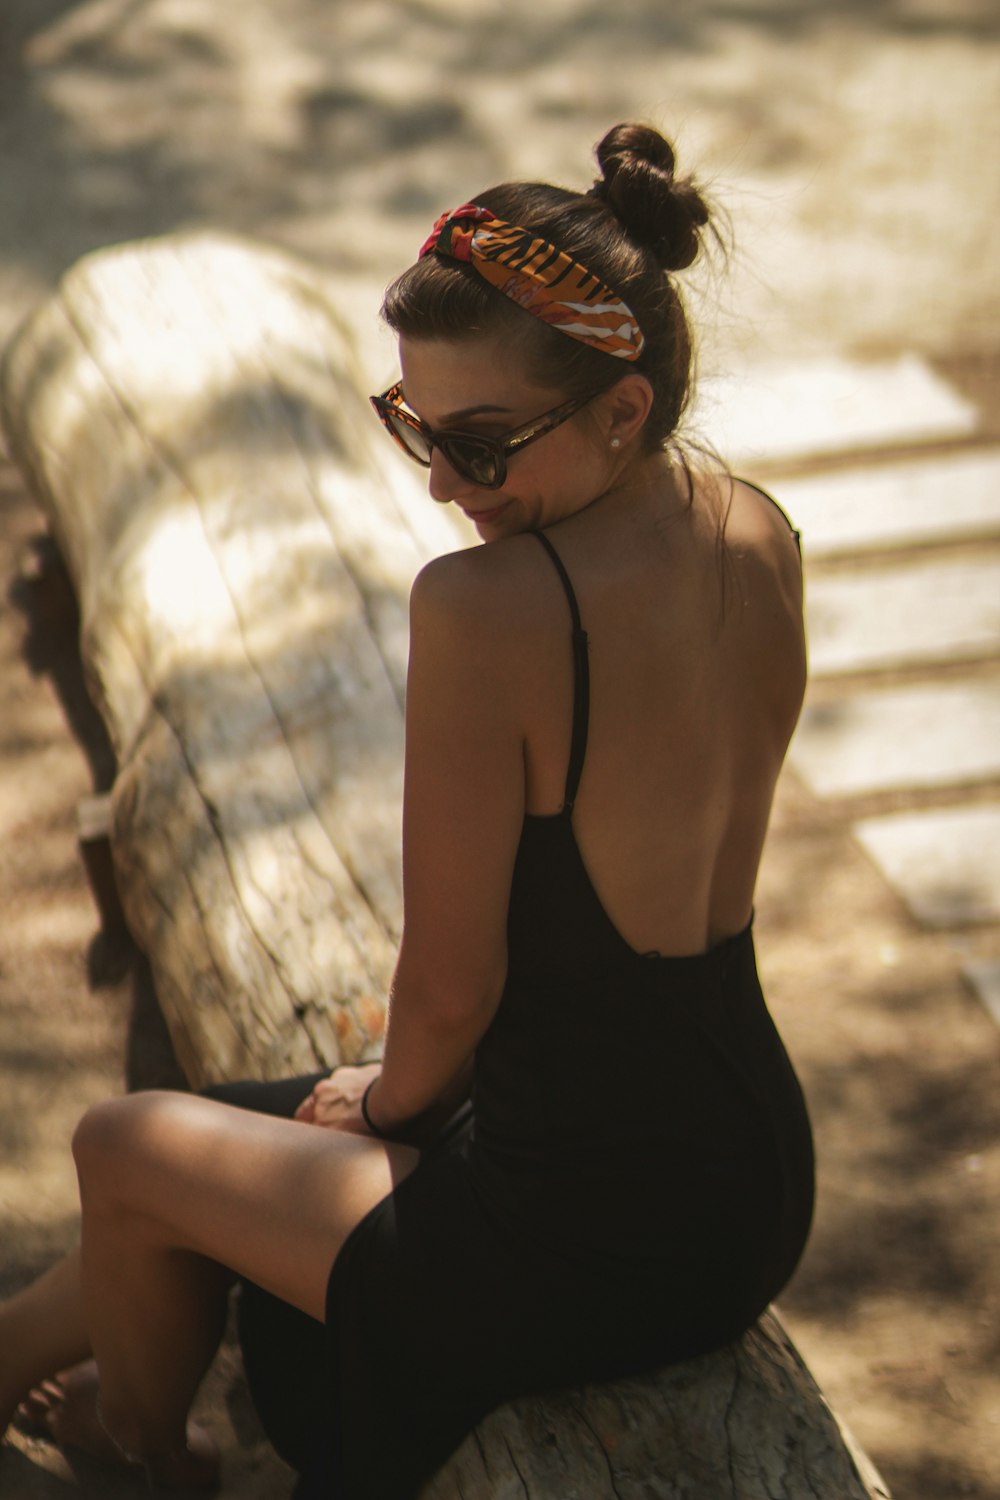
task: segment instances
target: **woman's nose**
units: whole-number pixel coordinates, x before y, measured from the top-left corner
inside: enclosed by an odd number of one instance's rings
[[[428,484],[429,495],[436,501],[443,504],[455,501],[459,495],[468,491],[470,483],[456,471],[437,447],[432,448]]]

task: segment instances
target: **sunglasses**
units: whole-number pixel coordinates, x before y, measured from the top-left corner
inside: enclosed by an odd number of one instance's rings
[[[430,466],[433,448],[437,447],[450,465],[461,477],[482,488],[498,490],[507,480],[507,459],[556,428],[585,406],[598,392],[562,403],[543,415],[504,434],[489,436],[458,430],[434,430],[403,406],[402,382],[398,381],[382,395],[370,397],[371,403],[389,434],[409,457],[425,468]]]

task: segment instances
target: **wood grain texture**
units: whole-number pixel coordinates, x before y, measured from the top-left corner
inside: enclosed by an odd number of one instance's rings
[[[193,1085],[246,1075],[267,1077],[376,1056],[401,919],[399,832],[408,590],[421,563],[458,542],[419,484],[394,464],[361,390],[349,337],[307,273],[288,257],[233,240],[200,236],[134,244],[80,261],[7,348],[2,375],[3,418],[9,448],[47,510],[81,601],[83,661],[118,754],[111,840],[129,926],[147,953],[177,1052]]]
[[[772,1310],[742,1340],[717,1353],[641,1376],[542,1397],[523,1398],[507,1404],[486,1418],[421,1493],[420,1500],[889,1500],[889,1492],[871,1464],[839,1424]]]

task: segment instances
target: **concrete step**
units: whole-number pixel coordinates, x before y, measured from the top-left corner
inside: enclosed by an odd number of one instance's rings
[[[1000,921],[1000,804],[991,803],[957,808],[931,810],[866,819],[852,826],[854,834],[882,874],[921,924],[934,928]]]
[[[790,748],[790,763],[815,794],[820,797],[860,795],[895,789],[919,789],[1000,777],[1000,678],[986,681],[970,680],[929,686],[899,687],[856,693],[842,700],[814,705],[807,703]]]
[[[967,982],[979,998],[996,1023],[1000,1027],[1000,960],[992,959],[970,960],[963,966],[962,973]]]
[[[924,359],[911,353],[890,360],[863,362],[833,356],[777,366],[756,366],[730,375],[702,378],[691,422],[699,435],[706,436],[732,466],[765,466],[768,460],[805,462],[817,456],[968,437],[975,432],[978,419],[975,407],[939,377]]]
[[[958,560],[919,560],[807,580],[806,616],[812,675],[822,676],[960,659],[979,659],[1000,653],[1000,567],[991,556]]]
[[[1000,536],[1000,448],[992,448],[912,459],[879,466],[855,467],[781,482],[776,488],[777,497],[801,531],[806,559],[863,552],[875,549],[920,545],[987,536]]]

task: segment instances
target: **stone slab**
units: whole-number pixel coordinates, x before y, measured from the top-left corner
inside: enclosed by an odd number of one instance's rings
[[[978,659],[1000,653],[1000,562],[986,555],[965,560],[908,562],[809,579],[806,590],[806,613],[811,669],[816,676],[958,659]]]
[[[1000,679],[915,687],[897,687],[853,695],[841,701],[806,706],[789,750],[792,766],[817,796],[856,795],[898,788],[903,789],[955,784],[1000,775]]]
[[[1000,535],[1000,449],[992,448],[914,459],[890,464],[846,469],[782,482],[777,488],[777,497],[802,533],[806,558],[885,548]]]
[[[863,362],[834,356],[769,367],[757,364],[746,371],[701,379],[692,425],[712,442],[726,460],[735,465],[842,453],[903,443],[917,443],[968,436],[977,426],[977,410],[913,352],[890,360]]]
[[[873,862],[919,922],[932,929],[1000,920],[1000,803],[891,815],[859,821],[852,830]]]
[[[964,965],[962,970],[963,976],[980,999],[986,1009],[998,1026],[1000,1026],[1000,960],[986,960],[972,960]]]

